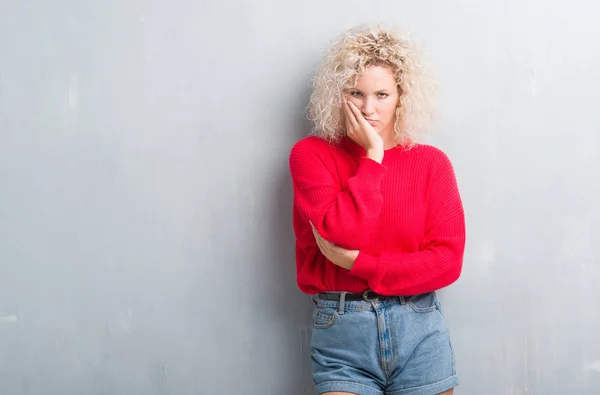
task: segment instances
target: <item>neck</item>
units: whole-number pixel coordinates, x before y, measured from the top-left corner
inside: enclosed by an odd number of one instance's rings
[[[393,129],[389,130],[387,130],[381,133],[380,135],[384,143],[384,150],[386,150],[395,147],[397,144],[395,140],[395,134]]]

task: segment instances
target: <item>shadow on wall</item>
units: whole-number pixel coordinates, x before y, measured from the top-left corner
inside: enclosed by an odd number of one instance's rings
[[[270,213],[269,230],[272,243],[272,269],[279,282],[275,287],[277,297],[269,299],[272,306],[282,318],[281,327],[293,327],[297,334],[289,350],[290,359],[294,360],[293,367],[298,374],[285,393],[292,395],[302,395],[315,393],[311,378],[310,351],[310,340],[312,324],[312,313],[313,305],[310,297],[299,290],[296,283],[295,244],[292,217],[293,191],[288,162],[289,152],[293,145],[299,140],[309,135],[311,124],[306,117],[305,108],[310,93],[307,89],[303,94],[298,96],[305,100],[298,105],[299,110],[294,122],[290,126],[289,138],[285,147],[285,155],[281,155],[281,163],[274,169],[273,186],[271,192],[272,203],[268,211]]]
[[[305,114],[305,105],[308,101],[309,90],[300,95],[304,100],[298,104],[298,111],[294,121],[290,126],[288,135],[277,165],[274,169],[273,181],[270,192],[269,213],[269,227],[271,246],[271,253],[272,271],[281,282],[276,286],[278,297],[278,305],[274,306],[279,314],[287,319],[292,320],[298,324],[307,324],[312,317],[304,313],[312,311],[310,296],[303,294],[298,288],[296,282],[295,247],[295,240],[292,217],[293,197],[293,190],[288,161],[290,150],[297,141],[309,135],[311,126]]]

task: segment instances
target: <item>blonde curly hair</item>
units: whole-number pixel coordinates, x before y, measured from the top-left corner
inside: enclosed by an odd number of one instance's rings
[[[403,34],[398,28],[379,24],[365,24],[351,28],[331,42],[312,82],[313,90],[307,110],[309,120],[314,121],[313,133],[331,142],[339,141],[346,133],[342,110],[342,102],[345,91],[355,87],[358,77],[369,66],[386,66],[391,69],[396,79],[399,97],[394,126],[396,144],[414,145],[428,126],[433,114],[433,95],[435,88],[432,76],[427,72],[422,55],[407,34]]]

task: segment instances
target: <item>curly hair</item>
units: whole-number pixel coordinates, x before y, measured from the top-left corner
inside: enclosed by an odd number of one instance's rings
[[[433,94],[435,89],[433,79],[428,73],[422,55],[407,34],[402,34],[396,27],[384,27],[380,24],[365,24],[351,28],[331,42],[312,82],[313,90],[307,110],[309,120],[314,121],[313,133],[331,142],[337,141],[346,134],[343,119],[342,102],[345,91],[355,86],[359,76],[369,66],[388,66],[396,78],[399,97],[394,126],[395,137],[398,144],[414,145],[428,126],[433,114]]]

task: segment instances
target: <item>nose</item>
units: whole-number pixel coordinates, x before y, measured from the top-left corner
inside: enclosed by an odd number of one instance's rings
[[[374,105],[372,99],[368,98],[365,98],[362,104],[361,113],[362,111],[363,116],[367,117],[371,115],[375,112]]]

